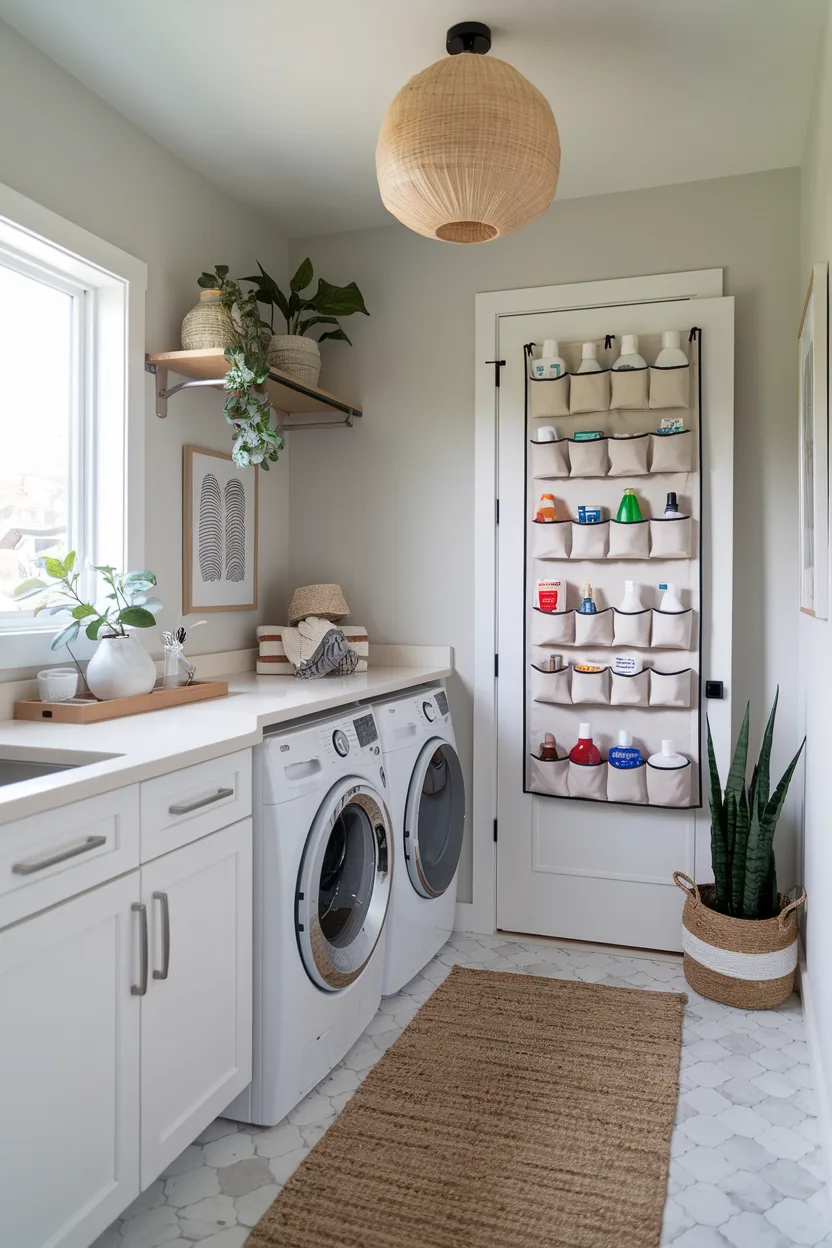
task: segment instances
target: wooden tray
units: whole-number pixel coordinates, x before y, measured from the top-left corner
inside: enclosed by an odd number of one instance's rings
[[[22,720],[50,720],[54,722],[68,724],[87,724],[165,709],[172,707],[228,695],[228,683],[224,681],[196,681],[190,685],[173,688],[157,688],[147,694],[101,701],[76,698],[68,701],[46,703],[39,700],[25,700],[15,703],[15,718]]]

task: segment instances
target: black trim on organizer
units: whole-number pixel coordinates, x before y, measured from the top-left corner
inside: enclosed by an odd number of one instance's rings
[[[690,330],[689,336],[688,343],[695,341],[696,337],[699,336],[700,346],[701,349],[701,341],[702,331],[700,327],[693,326]]]
[[[531,663],[530,666],[535,670],[546,675],[553,675],[558,674],[569,669],[572,664],[565,664],[559,668],[555,669],[548,669],[539,667],[537,664]]]
[[[500,368],[506,365],[506,360],[487,360],[485,364],[493,364],[495,369],[495,381],[494,383],[496,388],[500,388],[501,381],[500,380]]]
[[[648,607],[642,609],[636,612],[625,612],[618,608],[612,607],[613,611],[617,614],[629,617],[632,617],[645,614],[654,610],[654,608]]]
[[[537,524],[543,526],[550,526],[562,524],[572,523],[571,517],[568,518],[545,521],[534,518],[531,521],[532,524]]]
[[[690,435],[693,431],[690,429],[668,430],[663,432],[656,430],[649,431],[651,435],[661,439],[684,435]],[[668,410],[685,410],[683,409],[651,409],[655,411]]]
[[[647,366],[655,371],[677,371],[690,368],[690,362],[686,363],[688,364],[671,366],[660,366],[655,364]],[[655,408],[651,410],[674,410],[670,409]]]
[[[620,435],[611,434],[607,436],[608,440],[618,443],[626,443],[638,440],[652,435],[656,430],[648,430],[643,433]],[[617,410],[647,410],[645,409],[614,409]],[[661,409],[652,409],[656,411]]]
[[[687,759],[683,766],[667,768],[653,764],[646,760],[646,765],[657,771],[680,771],[692,766],[692,760]],[[679,809],[690,809],[690,807],[679,807]],[[676,808],[674,807],[665,807],[668,808]]]
[[[593,445],[608,440],[612,440],[610,435],[602,432],[601,436],[596,438],[589,438],[571,437],[563,439],[558,439],[558,441],[565,441],[585,445]],[[588,415],[592,413],[585,413]]]
[[[688,673],[693,671],[692,667],[685,668],[672,671],[657,670],[657,669],[651,665],[650,672],[658,676],[665,676],[669,677]]]
[[[684,609],[681,611],[664,611],[659,608],[647,608],[657,614],[668,616],[678,616],[686,614],[691,614],[693,611],[693,607]]]
[[[608,761],[602,758],[598,763],[582,763],[569,757],[569,761],[572,765],[581,767],[592,768],[602,767],[607,765]],[[588,799],[592,801],[596,799]]]
[[[663,516],[647,517],[652,522],[664,522],[673,523],[685,520],[689,520],[692,518],[690,514],[681,514],[677,516]]]
[[[614,523],[623,527],[629,527],[647,523],[649,523],[654,517],[644,517],[640,520],[634,521],[621,521],[614,517],[610,517],[609,523]]]
[[[615,369],[613,366],[610,371],[630,373],[631,372],[649,371],[650,365],[645,364],[645,367],[630,367],[622,369]],[[631,409],[634,410],[647,410],[645,409]]]
[[[610,368],[601,368],[587,372],[581,373],[577,371],[573,373],[564,374],[563,376],[575,377],[578,376],[584,377],[589,376],[596,376],[604,373],[608,373],[613,370]],[[593,414],[590,412],[583,413],[577,413],[580,415],[588,415]],[[599,409],[597,410],[606,411],[610,409]]]
[[[612,675],[621,678],[629,679],[638,677],[652,670],[648,667],[644,666],[636,672],[628,673],[616,671],[613,665],[610,669]],[[647,706],[635,708],[638,709],[648,709],[650,708]],[[617,705],[612,703],[609,705]]]

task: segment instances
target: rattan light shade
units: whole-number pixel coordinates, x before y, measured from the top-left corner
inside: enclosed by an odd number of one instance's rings
[[[412,78],[394,98],[381,128],[376,153],[377,174],[382,200],[390,212],[409,228],[425,236],[458,243],[484,242],[509,234],[529,224],[547,209],[555,195],[560,165],[560,143],[555,119],[547,99],[513,67],[492,56],[465,53],[440,60]]]

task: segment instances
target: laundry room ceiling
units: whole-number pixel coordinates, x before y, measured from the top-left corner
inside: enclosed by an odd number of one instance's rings
[[[376,186],[374,156],[377,133],[388,104],[408,78],[443,55],[446,28],[463,19],[481,20],[493,28],[493,54],[513,64],[547,96],[557,117],[563,152],[558,198],[586,196],[795,165],[800,163],[825,8],[824,0],[528,0],[390,0],[314,0],[302,4],[271,0],[133,0],[0,0],[0,17],[145,131],[234,197],[269,214],[287,235],[300,236],[390,223]]]

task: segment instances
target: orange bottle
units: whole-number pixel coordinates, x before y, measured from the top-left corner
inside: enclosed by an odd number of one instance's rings
[[[548,492],[541,495],[537,511],[535,517],[536,522],[541,522],[546,523],[555,522],[557,518],[554,496]]]

